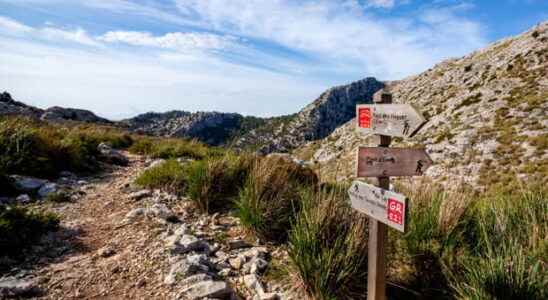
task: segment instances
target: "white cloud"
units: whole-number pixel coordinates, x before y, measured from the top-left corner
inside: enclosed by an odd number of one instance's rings
[[[96,42],[93,38],[88,35],[86,31],[80,28],[73,30],[63,30],[58,28],[50,27],[46,27],[39,30],[39,34],[43,35],[46,39],[53,40],[63,40],[77,43],[90,46],[99,46],[100,44]]]
[[[371,6],[376,7],[387,8],[391,8],[394,6],[395,2],[394,0],[370,0],[366,2]]]
[[[2,37],[0,35],[0,76],[1,88],[10,91],[15,98],[30,104],[45,107],[56,105],[89,109],[103,116],[111,118],[122,118],[149,111],[165,111],[174,109],[196,111],[209,111],[213,110],[266,116],[293,113],[311,101],[330,85],[301,77],[295,77],[229,63],[204,53],[144,53],[104,49],[100,51],[88,51],[84,49],[73,49]]]
[[[20,23],[12,19],[6,17],[0,16],[0,31],[9,34],[18,34],[32,31],[33,29],[30,27]]]
[[[28,26],[17,21],[6,17],[0,16],[0,33],[12,36],[28,36],[28,37],[46,40],[58,42],[70,42],[90,46],[100,46],[100,44],[95,41],[93,37],[89,36],[86,31],[81,28],[77,28],[74,30],[70,30],[58,28],[49,25],[37,28]]]
[[[178,32],[168,33],[162,36],[154,36],[147,32],[123,31],[110,31],[99,37],[98,39],[105,42],[114,43],[125,43],[129,45],[155,47],[181,51],[196,50],[221,50],[234,46],[237,40],[236,38],[229,36],[222,36],[205,33],[184,33]]]

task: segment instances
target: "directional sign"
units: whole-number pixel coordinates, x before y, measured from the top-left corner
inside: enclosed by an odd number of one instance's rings
[[[375,147],[360,147],[358,150],[357,173],[357,177],[376,177],[399,176],[421,176],[433,162],[424,149],[411,149],[397,148]]]
[[[354,181],[348,192],[351,202],[352,207],[362,213],[404,233],[405,231],[406,217],[407,201],[405,196],[394,192],[390,191],[359,181]]]
[[[426,121],[424,117],[409,104],[384,104],[382,105],[357,105],[356,110],[357,121],[356,121],[358,131],[365,133],[376,134],[399,137],[410,137],[415,134],[418,130]]]

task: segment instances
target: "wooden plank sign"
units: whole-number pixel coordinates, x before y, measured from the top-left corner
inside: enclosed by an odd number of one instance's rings
[[[356,110],[356,122],[358,131],[363,133],[376,134],[399,137],[410,137],[415,134],[418,130],[426,121],[424,117],[409,104],[390,104],[386,105],[357,105]]]
[[[354,181],[348,192],[351,202],[351,206],[355,209],[401,232],[405,232],[406,218],[407,200],[405,196],[397,193],[374,186],[373,185],[358,181]]]
[[[386,148],[388,147],[359,147],[358,151],[357,170],[357,177],[375,177],[398,176],[420,176],[431,166],[433,162],[424,149]]]

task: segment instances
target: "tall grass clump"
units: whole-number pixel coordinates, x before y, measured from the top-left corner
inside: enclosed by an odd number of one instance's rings
[[[173,138],[169,139],[149,138],[145,138],[143,137],[134,142],[134,144],[128,149],[131,153],[149,156],[153,158],[159,158],[166,159],[184,157],[196,159],[203,159],[210,155],[210,149],[204,144],[194,140],[179,139]]]
[[[389,232],[390,251],[392,266],[398,266],[398,270],[390,270],[390,280],[397,282],[399,286],[406,286],[403,290],[393,289],[397,293],[404,293],[398,297],[408,298],[413,297],[417,294],[427,298],[447,298],[450,294],[449,282],[445,270],[445,265],[451,264],[459,250],[461,236],[457,226],[465,213],[469,203],[472,200],[468,194],[463,192],[448,192],[441,187],[431,183],[423,183],[413,187],[401,186],[397,189],[409,198],[407,226],[405,235],[394,231]],[[408,290],[415,293],[407,294]]]
[[[297,275],[298,283],[312,299],[360,299],[365,297],[367,277],[367,219],[354,212],[346,203],[346,190],[328,192],[322,191],[317,192],[311,191],[304,192],[302,196],[302,207],[289,234],[289,246],[290,270]]]
[[[170,159],[156,166],[146,169],[135,181],[136,184],[143,187],[154,189],[162,189],[180,194],[184,191],[185,183],[185,170],[181,163],[174,159]]]
[[[186,193],[196,204],[199,209],[204,212],[215,212],[220,210],[229,208],[234,200],[245,181],[249,172],[251,164],[254,158],[247,155],[235,155],[227,152],[225,155],[218,157],[209,157],[203,160],[191,162],[188,166],[186,172],[187,182]]]
[[[300,191],[304,188],[313,188],[317,182],[317,178],[313,171],[281,157],[272,156],[255,160],[245,184],[239,193],[236,203],[237,213],[242,224],[262,238],[272,241],[285,241],[292,222],[300,209],[301,204]]]
[[[13,207],[0,205],[0,257],[3,256],[15,257],[21,255],[21,251],[36,242],[38,238],[46,232],[56,230],[59,225],[59,219],[55,214],[47,213],[35,212],[22,207]]]
[[[548,284],[547,262],[548,252],[548,193],[544,187],[527,187],[520,191],[511,194],[504,189],[495,189],[479,200],[474,206],[465,224],[470,255],[462,258],[460,266],[453,274],[453,287],[458,297],[464,299],[546,299],[548,295],[546,288]]]

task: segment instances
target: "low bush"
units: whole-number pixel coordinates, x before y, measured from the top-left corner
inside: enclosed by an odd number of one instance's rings
[[[71,200],[70,194],[66,191],[65,190],[61,190],[56,192],[48,194],[45,198],[46,201],[55,203],[59,203],[70,202]]]
[[[181,163],[174,159],[170,159],[156,166],[146,169],[135,181],[136,184],[143,187],[154,189],[162,189],[176,193],[181,194],[183,193],[185,185],[185,170]]]
[[[59,219],[55,214],[36,212],[20,207],[0,206],[0,256],[5,256],[16,257],[22,255],[21,251],[36,242],[38,238],[46,232],[56,230],[59,225]]]
[[[290,269],[299,279],[297,285],[302,286],[309,296],[314,299],[349,299],[364,298],[367,279],[367,218],[359,215],[349,207],[346,201],[346,190],[332,190],[331,192],[319,191],[320,192],[307,191],[302,194],[302,208],[289,234],[289,247]]]
[[[50,178],[56,176],[60,171],[89,172],[97,171],[99,166],[98,161],[98,152],[97,147],[99,143],[105,142],[117,147],[127,147],[134,141],[129,134],[114,128],[104,126],[88,125],[80,125],[69,123],[53,124],[21,117],[2,117],[0,121],[0,169],[9,174],[16,174]]]
[[[149,156],[153,158],[161,158],[166,159],[184,157],[198,159],[203,159],[210,155],[210,149],[205,145],[197,141],[193,140],[178,139],[174,138],[170,139],[141,138],[134,143],[129,149],[131,153]]]
[[[237,213],[243,225],[262,238],[272,241],[285,241],[295,215],[299,212],[301,204],[300,195],[301,188],[314,188],[317,182],[317,178],[313,171],[280,157],[272,156],[255,160],[247,180],[240,192],[236,202]]]
[[[251,167],[252,162],[255,158],[245,155],[236,155],[227,153],[220,157],[210,157],[201,161],[195,161],[190,163],[187,169],[187,186],[186,193],[197,205],[199,209],[205,212],[213,212],[228,208],[232,205],[234,199],[238,194],[239,189],[243,186]]]

